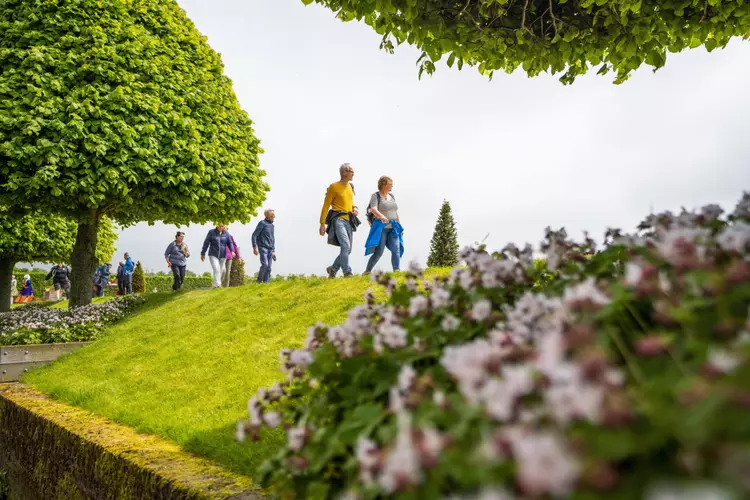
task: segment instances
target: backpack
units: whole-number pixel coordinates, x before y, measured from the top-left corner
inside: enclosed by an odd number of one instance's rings
[[[368,209],[368,213],[367,211],[366,217],[370,226],[372,226],[375,217],[373,213]],[[377,206],[378,208],[381,200],[381,199],[379,192],[379,191],[375,193],[377,197]],[[396,202],[395,198],[391,192],[391,196],[394,202],[395,200]]]

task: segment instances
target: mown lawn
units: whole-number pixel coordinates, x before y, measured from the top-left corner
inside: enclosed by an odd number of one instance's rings
[[[252,476],[256,467],[284,439],[280,431],[259,443],[239,444],[233,439],[236,420],[246,417],[246,401],[260,386],[269,386],[283,377],[279,370],[279,351],[286,347],[302,345],[308,326],[318,321],[333,323],[341,322],[350,308],[361,303],[363,294],[370,285],[368,278],[355,277],[332,280],[313,278],[276,282],[266,285],[252,284],[237,288],[148,295],[148,303],[131,317],[112,327],[104,338],[26,376],[24,381],[61,400],[130,426],[141,432],[160,435],[197,454],[209,457],[237,472]]]

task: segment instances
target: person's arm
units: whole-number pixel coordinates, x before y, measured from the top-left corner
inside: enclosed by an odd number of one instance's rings
[[[170,255],[172,250],[175,245],[174,242],[170,242],[165,252],[164,256],[168,267],[171,267],[171,263],[169,259],[169,255]]]
[[[202,260],[204,258],[210,242],[210,235],[211,231],[209,230],[204,240],[201,252],[201,256]]]
[[[55,268],[53,267],[50,271],[45,278],[45,281],[49,280],[53,275],[54,273]]]
[[[332,204],[334,196],[334,193],[331,185],[326,191],[326,195],[321,212],[320,219],[320,225],[324,227],[328,211]]]
[[[260,220],[251,236],[251,243],[253,250],[254,255],[258,255],[258,238],[262,232],[264,226],[263,221]]]
[[[232,257],[233,259],[236,254],[236,246],[233,239],[231,234],[227,233],[227,248],[229,249],[231,257]]]

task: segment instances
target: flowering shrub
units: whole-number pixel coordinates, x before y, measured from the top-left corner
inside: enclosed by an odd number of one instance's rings
[[[93,304],[71,309],[58,309],[39,304],[31,304],[17,308],[7,313],[0,313],[0,345],[15,345],[86,341],[94,340],[100,336],[104,327],[119,320],[145,300],[137,295],[130,295],[113,299],[103,303]]]
[[[424,283],[426,291],[418,291],[419,270],[412,268],[404,286],[384,275],[373,277],[391,293],[387,304],[376,304],[370,293],[341,326],[311,326],[304,349],[282,351],[286,380],[253,396],[248,403],[249,419],[238,423],[238,439],[261,439],[262,428],[284,425],[288,443],[259,470],[263,485],[295,498],[510,498],[744,498],[750,495],[750,325],[750,192],[727,218],[716,205],[698,211],[648,216],[635,235],[609,229],[601,251],[589,237],[577,244],[563,231],[548,230],[541,246],[547,264],[533,263],[531,246],[520,250],[512,245],[491,255],[482,247],[461,252],[466,266],[454,269],[449,277]]]

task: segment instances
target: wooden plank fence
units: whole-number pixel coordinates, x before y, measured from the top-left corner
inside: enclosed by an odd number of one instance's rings
[[[45,365],[54,361],[62,355],[67,354],[92,342],[72,342],[70,343],[46,344],[11,346],[6,346],[0,347],[0,383],[18,381],[23,374],[34,368]]]

